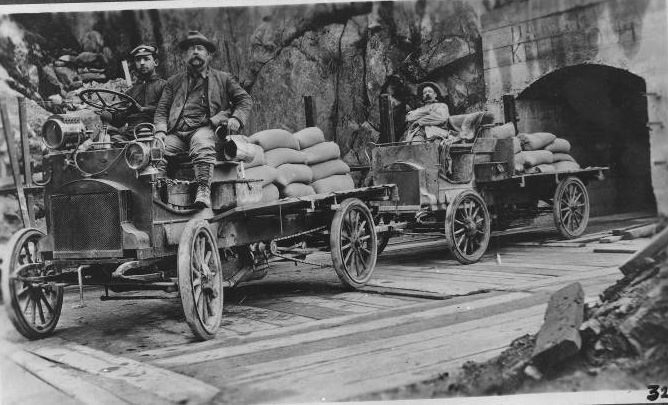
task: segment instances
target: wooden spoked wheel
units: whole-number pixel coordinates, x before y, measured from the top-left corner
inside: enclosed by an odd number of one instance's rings
[[[372,215],[369,209],[361,200],[355,198],[345,199],[335,214],[332,221],[330,235],[330,242],[331,254],[334,268],[338,276],[346,287],[354,289],[364,286],[371,278],[377,259],[378,242]]]
[[[560,182],[555,190],[553,204],[553,218],[556,227],[563,236],[570,239],[575,238],[583,234],[587,226],[589,217],[590,207],[588,192],[583,182],[578,177],[567,177]]]
[[[43,338],[52,334],[58,322],[61,313],[64,291],[63,287],[52,283],[25,281],[24,278],[46,276],[46,270],[39,251],[39,240],[45,236],[41,231],[33,228],[25,228],[13,235],[8,244],[2,266],[2,291],[8,316],[15,327],[22,335],[31,340]]]
[[[446,209],[445,228],[446,240],[451,251],[457,260],[463,264],[469,264],[477,262],[486,251],[489,241],[491,232],[490,227],[490,216],[485,202],[479,194],[472,190],[466,190],[455,197]]]
[[[202,340],[207,340],[214,337],[221,323],[223,308],[223,276],[220,258],[215,238],[206,220],[193,219],[187,223],[180,240],[178,251],[178,272],[179,288],[183,310],[188,324],[195,335]]]

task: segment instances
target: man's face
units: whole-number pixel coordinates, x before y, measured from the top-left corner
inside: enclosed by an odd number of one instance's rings
[[[429,86],[427,86],[423,88],[422,93],[422,98],[423,102],[428,103],[432,103],[437,101],[437,94],[433,88]]]
[[[208,51],[204,45],[198,44],[193,44],[188,47],[186,51],[186,61],[189,65],[198,70],[204,69],[208,64],[210,59],[210,55]]]
[[[135,67],[139,74],[143,76],[149,76],[153,74],[157,65],[157,61],[155,59],[153,55],[139,55],[134,58]]]

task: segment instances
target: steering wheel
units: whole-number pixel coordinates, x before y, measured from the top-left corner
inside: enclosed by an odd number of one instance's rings
[[[112,90],[102,89],[85,89],[79,93],[79,98],[86,104],[96,109],[104,110],[113,113],[124,113],[132,109],[139,109],[140,107],[139,103],[131,97],[126,94]]]

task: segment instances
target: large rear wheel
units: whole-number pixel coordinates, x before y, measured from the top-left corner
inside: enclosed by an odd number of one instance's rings
[[[588,193],[584,184],[579,178],[570,176],[560,181],[555,191],[553,202],[553,217],[555,225],[563,237],[571,239],[575,238],[583,234],[587,226],[589,217],[590,206]]]
[[[195,335],[202,340],[207,340],[214,337],[221,323],[223,308],[223,277],[221,263],[215,238],[206,220],[193,219],[187,223],[180,240],[178,251],[178,270],[179,288],[183,310],[188,324]]]
[[[473,190],[465,190],[454,198],[447,208],[445,222],[445,234],[447,243],[452,253],[461,264],[469,264],[477,262],[486,251],[489,241],[491,232],[490,227],[490,216],[485,202],[481,196]]]
[[[334,215],[331,226],[330,239],[331,255],[335,271],[345,286],[354,289],[364,286],[370,279],[375,268],[377,257],[378,245],[373,218],[369,208],[360,200],[356,198],[349,198],[344,201]]]
[[[61,313],[64,291],[63,287],[44,281],[27,281],[26,278],[42,277],[47,275],[46,270],[39,251],[39,240],[45,236],[43,232],[33,228],[25,228],[14,234],[8,243],[2,266],[2,291],[8,316],[15,327],[22,335],[31,340],[43,338],[52,334],[58,322]]]

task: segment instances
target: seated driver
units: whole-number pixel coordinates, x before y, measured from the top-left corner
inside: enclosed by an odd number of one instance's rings
[[[418,94],[420,94],[424,105],[408,112],[406,116],[406,120],[407,128],[404,137],[404,141],[414,142],[429,141],[437,139],[445,139],[449,137],[450,133],[445,127],[450,116],[448,106],[443,100],[443,93],[439,85],[433,82],[423,82],[418,85]]]
[[[156,47],[142,44],[136,47],[130,52],[137,75],[137,79],[134,85],[124,92],[139,103],[140,107],[131,109],[122,113],[114,113],[104,111],[100,113],[101,120],[110,124],[116,128],[109,128],[109,133],[113,142],[129,141],[134,139],[134,128],[141,123],[153,123],[156,108],[167,82],[156,73],[156,68],[158,64]]]

